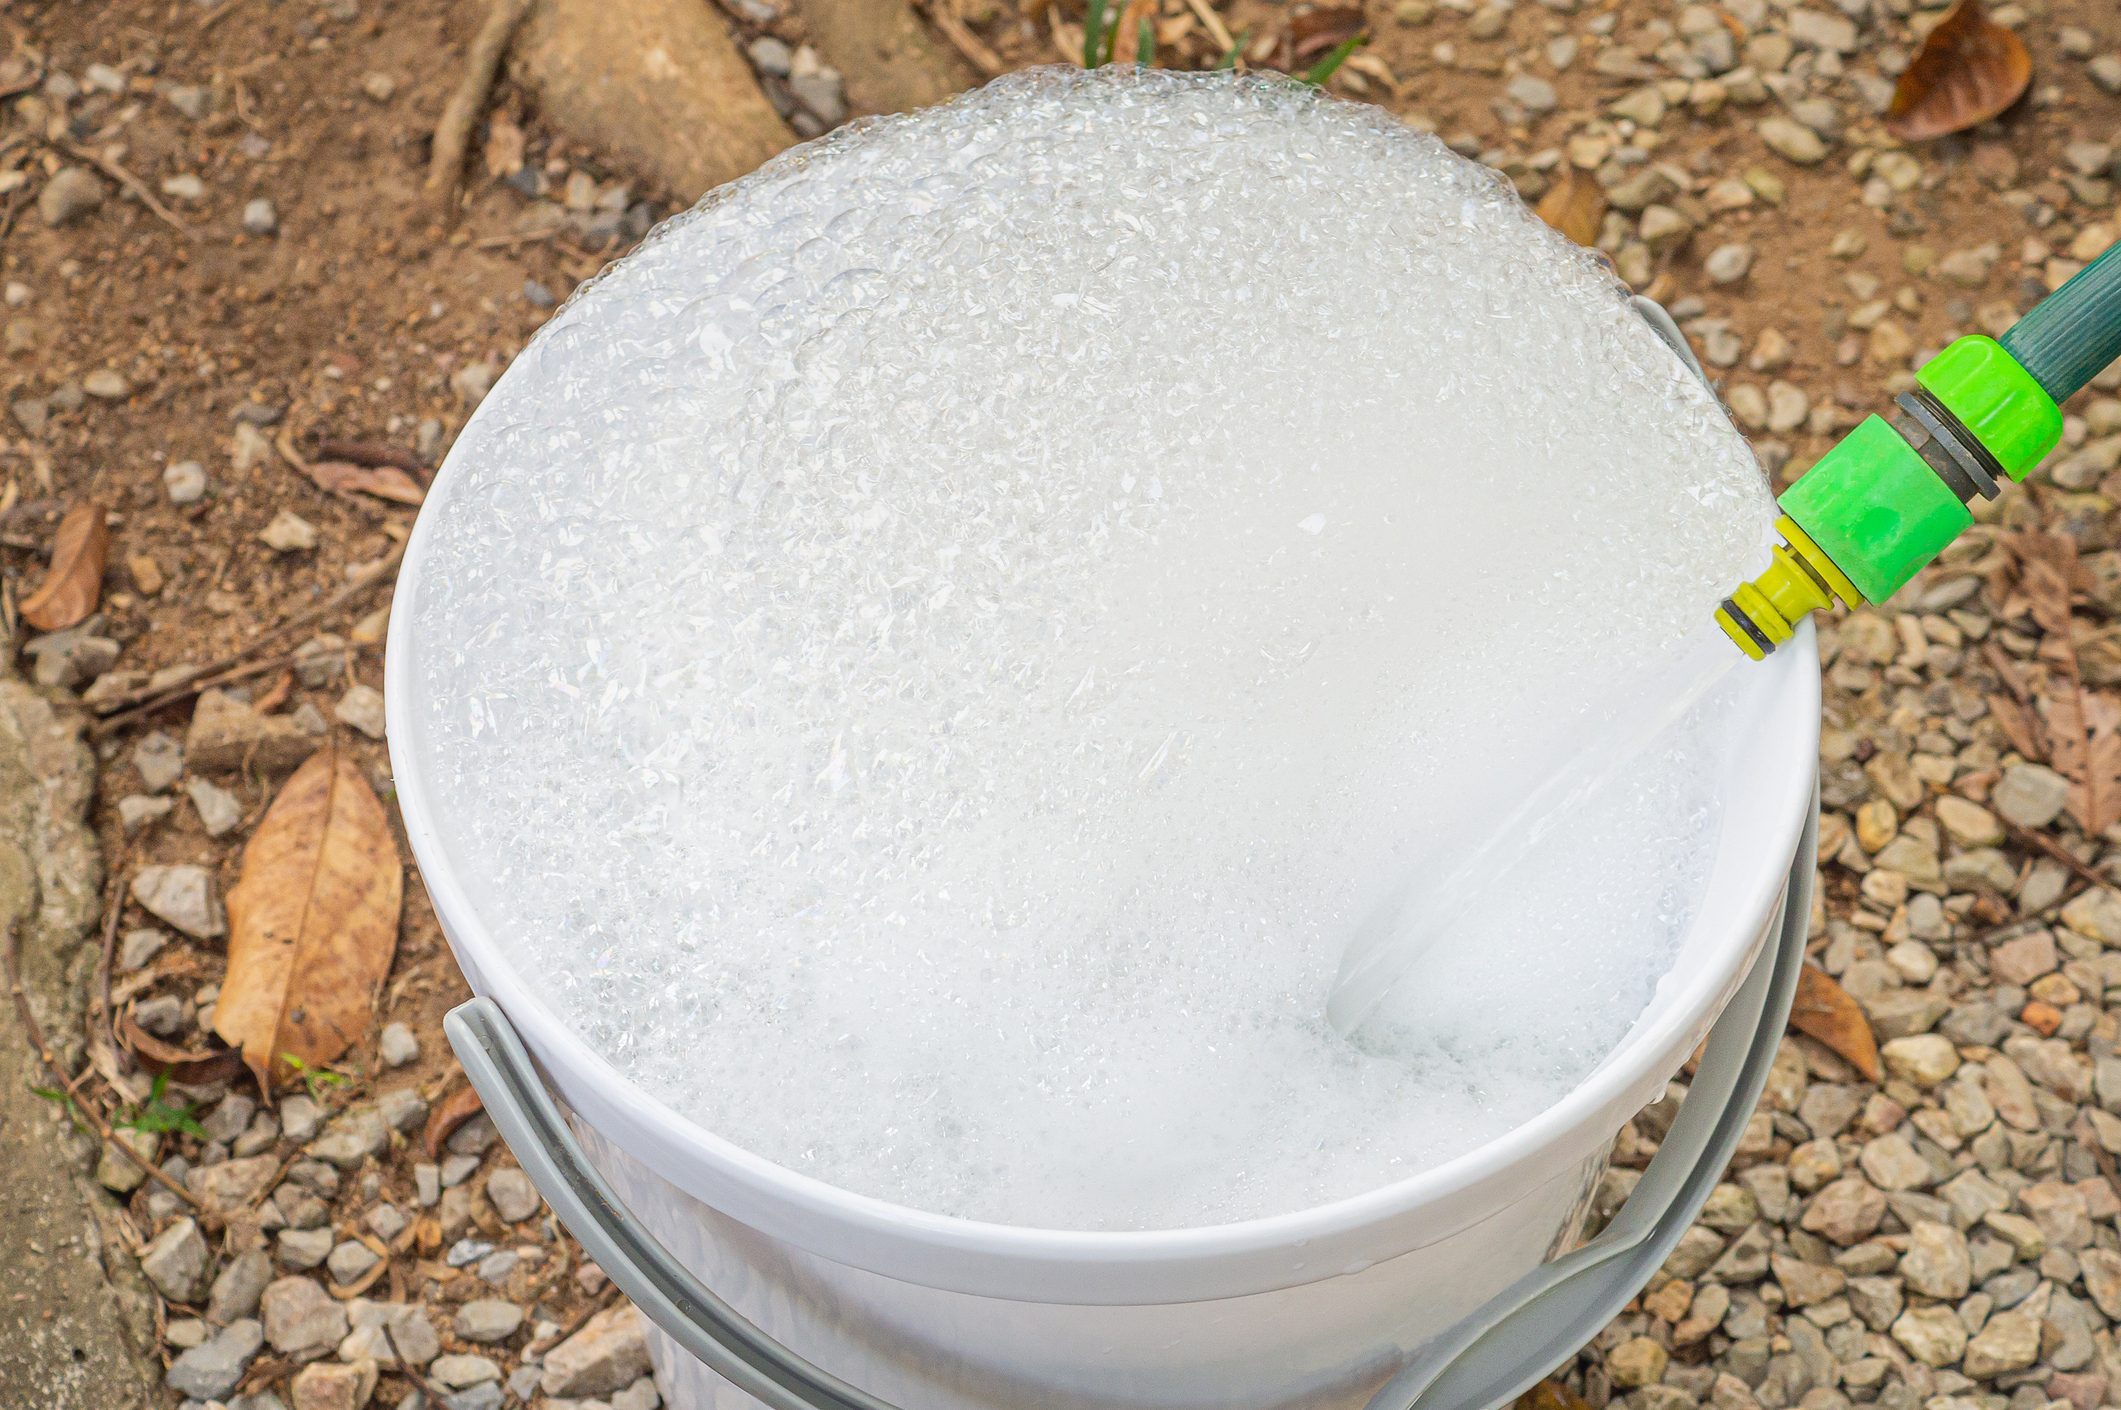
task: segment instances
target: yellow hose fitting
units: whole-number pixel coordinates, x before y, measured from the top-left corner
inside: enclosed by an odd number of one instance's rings
[[[1791,636],[1799,622],[1813,611],[1831,607],[1837,600],[1846,607],[1858,606],[1866,600],[1842,572],[1787,515],[1775,524],[1786,542],[1773,547],[1770,566],[1752,582],[1741,585],[1716,611],[1716,621],[1728,637],[1751,659],[1760,660]]]

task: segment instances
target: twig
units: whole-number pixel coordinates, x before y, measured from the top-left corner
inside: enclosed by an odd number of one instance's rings
[[[329,1289],[333,1297],[342,1300],[349,1300],[364,1294],[386,1275],[392,1265],[392,1251],[368,1232],[356,1232],[353,1238],[378,1256],[378,1261],[351,1284],[333,1286]]]
[[[283,426],[273,440],[274,448],[290,467],[306,477],[310,475],[310,463],[295,448],[291,427]]]
[[[217,687],[286,669],[294,663],[293,652],[261,661],[246,663],[166,690],[140,703],[98,720],[90,726],[91,737],[106,737],[134,719],[154,713],[170,705]]]
[[[508,248],[553,240],[559,232],[558,226],[549,229],[513,234],[484,237],[471,242],[473,249],[489,249]]]
[[[399,542],[386,557],[373,564],[323,602],[295,614],[264,630],[241,648],[196,667],[151,690],[143,688],[106,702],[114,714],[91,728],[100,737],[115,720],[117,711],[129,711],[150,700],[172,692],[177,692],[249,661],[261,648],[291,632],[322,620],[382,582],[392,578],[405,552],[405,545]]]
[[[1217,47],[1218,53],[1226,53],[1236,46],[1236,41],[1215,11],[1203,0],[1187,0],[1188,6],[1200,21]]]
[[[4,948],[5,976],[18,1016],[43,1068],[56,1084],[71,1091],[72,1085],[60,1069],[44,1033],[33,1012],[19,972],[20,923],[18,918],[7,925]],[[105,1145],[116,1150],[192,1209],[205,1213],[197,1199],[158,1166],[139,1155],[130,1145],[118,1139],[107,1122],[91,1103],[79,1099],[72,1107],[92,1125]]]
[[[244,4],[246,0],[224,0],[224,3],[209,11],[197,24],[197,30],[201,33],[208,31],[226,17]]]
[[[320,442],[317,448],[317,459],[326,461],[339,460],[370,467],[383,466],[400,469],[417,476],[427,469],[414,451],[385,441],[353,439],[330,439]]]
[[[542,1354],[574,1335],[593,1317],[617,1301],[621,1291],[616,1284],[610,1284],[572,1318],[549,1337],[538,1340],[525,1348],[526,1354],[533,1353]]]
[[[103,921],[99,957],[94,978],[94,991],[85,1040],[92,1045],[110,1041],[111,974],[118,927],[124,906],[124,874],[130,855],[131,843],[121,841],[109,871],[109,896]]]
[[[490,8],[467,53],[464,72],[440,114],[434,135],[426,191],[446,206],[453,199],[472,130],[485,107],[503,56],[534,0],[491,0]]]
[[[385,1339],[398,1363],[396,1369],[415,1385],[430,1406],[442,1406],[450,1403],[430,1382],[425,1375],[404,1354],[396,1340],[391,1318],[387,1316],[380,1322]]]
[[[1974,947],[1984,949],[2044,928],[2064,902],[2059,902],[2031,915],[1997,925],[1973,935],[1970,942]]]
[[[994,78],[1006,71],[1007,67],[1003,60],[970,29],[951,7],[949,0],[929,0],[923,7],[928,20],[960,54],[986,78]]]
[[[154,214],[188,240],[197,238],[195,232],[158,199],[143,181],[121,165],[89,149],[73,143],[60,141],[54,144],[64,151],[95,166],[132,193]]]
[[[286,1156],[276,1168],[272,1178],[264,1183],[246,1204],[246,1209],[255,1210],[276,1191],[291,1170],[293,1165],[306,1157],[307,1153],[299,1146]],[[269,1092],[267,1098],[270,1103]]]
[[[2066,867],[2081,879],[2098,888],[2109,888],[2113,883],[2107,878],[2103,877],[2053,839],[2005,820],[2004,825],[2020,842],[2038,849]]]

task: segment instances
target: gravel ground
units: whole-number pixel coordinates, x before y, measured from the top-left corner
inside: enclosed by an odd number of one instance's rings
[[[1858,1002],[1883,1051],[1879,1081],[1809,1037],[1790,1037],[1728,1180],[1645,1295],[1539,1395],[1543,1404],[1752,1407],[2121,1405],[2112,1323],[2121,1317],[2121,1067],[2107,994],[2121,985],[2121,835],[2110,826],[2121,684],[2121,371],[2071,408],[2065,448],[1897,600],[1828,627],[1821,888],[1812,931],[1816,963]],[[58,510],[88,497],[108,507],[112,563],[97,617],[27,645],[26,673],[106,706],[169,669],[219,658],[391,554],[413,511],[370,496],[331,493],[301,471],[323,448],[423,478],[505,361],[561,297],[678,203],[547,124],[504,83],[459,211],[440,216],[419,197],[426,141],[478,16],[452,0],[114,0],[93,10],[60,1],[12,9],[22,40],[0,67],[1,562],[17,602],[37,580]],[[2032,94],[2001,123],[1910,149],[1886,137],[1878,115],[1935,9],[1898,0],[1467,3],[1371,0],[1373,43],[1334,78],[1500,168],[1535,201],[1573,169],[1599,188],[1598,241],[1628,280],[1672,306],[1773,474],[1790,479],[1958,331],[1995,330],[2116,237],[2121,25],[2109,0],[2001,5],[2034,54]],[[155,1292],[165,1403],[252,1410],[656,1404],[632,1314],[545,1213],[481,1116],[466,1119],[438,1017],[464,991],[414,886],[394,968],[370,1036],[271,1110],[228,1075],[170,1088],[199,1127],[125,1136],[160,1177],[106,1151],[95,1172]],[[377,588],[281,643],[268,671],[95,727],[113,1009],[153,1040],[200,1049],[221,981],[220,893],[286,771],[330,737],[389,795],[375,699],[387,590]],[[804,133],[840,120],[864,56],[818,55],[795,8],[746,0],[732,27],[775,106]],[[1273,58],[1290,13],[1264,0],[1173,4],[1156,12],[1162,62],[1211,64],[1231,33]],[[1080,14],[968,0],[944,11],[1001,66],[1053,61]],[[1624,1132],[1599,1204],[1617,1205],[1671,1116],[1668,1099]],[[89,1082],[115,1111],[147,1095],[130,1047],[102,1042]]]

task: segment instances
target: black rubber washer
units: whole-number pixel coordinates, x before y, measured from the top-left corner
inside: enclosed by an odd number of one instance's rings
[[[2000,480],[2006,477],[2001,465],[1945,405],[1923,388],[1897,396],[1896,404],[1926,432],[1924,443],[1908,442],[1966,504],[1976,496],[1993,501],[2000,492]]]
[[[1726,598],[1721,605],[1731,621],[1738,624],[1745,632],[1760,648],[1763,654],[1772,654],[1775,649],[1774,643],[1767,638],[1744,611],[1736,604],[1734,599]]]

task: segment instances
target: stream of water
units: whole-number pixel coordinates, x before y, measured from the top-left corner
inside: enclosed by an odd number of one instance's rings
[[[1525,792],[1506,787],[1504,796],[1519,799],[1498,821],[1473,833],[1481,839],[1431,886],[1413,875],[1375,907],[1358,927],[1344,954],[1327,1005],[1328,1022],[1343,1037],[1370,1047],[1389,1046],[1388,1036],[1364,1030],[1396,988],[1416,974],[1423,958],[1545,842],[1615,780],[1631,773],[1640,757],[1745,658],[1712,623],[1684,637],[1659,666],[1610,693],[1558,737]]]

